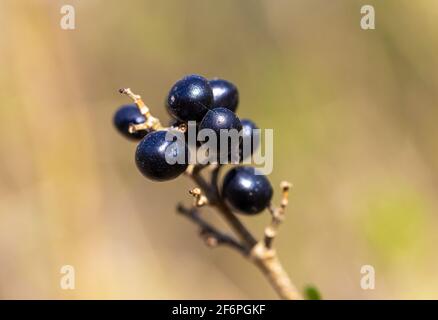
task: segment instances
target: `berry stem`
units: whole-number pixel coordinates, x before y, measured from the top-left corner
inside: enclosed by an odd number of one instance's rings
[[[121,88],[118,93],[124,94],[131,98],[135,103],[139,109],[146,119],[145,123],[141,125],[131,125],[129,129],[130,131],[135,132],[139,130],[158,130],[163,129],[163,127],[158,119],[152,116],[150,110],[143,101],[140,95],[134,94],[130,88]]]
[[[240,220],[229,208],[226,204],[221,201],[215,206],[219,211],[224,218],[229,224],[233,229],[245,243],[247,247],[251,248],[258,242],[255,238],[243,224]]]
[[[209,246],[215,246],[224,244],[239,251],[242,255],[248,258],[260,269],[280,298],[290,300],[298,300],[302,299],[301,295],[291,280],[281,263],[276,252],[272,247],[272,241],[276,235],[278,227],[284,219],[284,213],[288,200],[287,198],[290,184],[283,182],[281,186],[282,190],[282,198],[280,208],[270,208],[272,215],[272,219],[271,223],[265,230],[265,238],[259,242],[227,205],[221,197],[218,190],[218,178],[221,166],[212,167],[211,176],[210,184],[201,176],[201,171],[204,167],[198,166],[194,166],[187,171],[187,173],[199,187],[195,192],[197,196],[201,195],[205,195],[210,205],[215,207],[239,238],[240,242],[214,228],[204,221],[199,222],[199,217],[197,208],[193,206],[191,215],[186,214],[191,220],[201,226],[201,235]],[[179,206],[177,211],[181,212],[181,206]],[[203,233],[203,229],[209,229]]]

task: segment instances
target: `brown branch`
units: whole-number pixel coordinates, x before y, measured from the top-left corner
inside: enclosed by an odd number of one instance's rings
[[[284,269],[275,250],[266,248],[263,242],[259,242],[256,246],[253,247],[250,253],[250,257],[253,261],[255,265],[259,267],[259,268],[266,277],[276,292],[282,299],[291,300],[301,300],[302,296],[297,289]]]
[[[201,229],[200,235],[205,241],[207,245],[211,247],[215,247],[219,245],[226,245],[231,247],[235,249],[241,253],[246,256],[249,254],[248,248],[243,245],[231,236],[218,230],[202,218],[199,212],[196,208],[187,208],[180,204],[177,206],[177,211],[188,218],[200,227]]]
[[[248,247],[252,247],[258,242],[255,238],[247,228],[243,224],[240,220],[229,208],[224,202],[220,201],[215,204],[215,206],[223,217],[241,239],[241,240],[245,242]]]
[[[218,182],[220,171],[222,167],[222,165],[220,164],[216,164],[212,171],[211,178],[211,182],[212,188],[214,188],[216,194],[219,194],[219,189]]]
[[[282,190],[282,198],[280,207],[276,208],[270,208],[272,216],[272,220],[269,226],[265,230],[265,235],[262,241],[257,241],[251,233],[231,210],[220,196],[217,185],[220,167],[215,167],[212,172],[211,177],[211,183],[208,183],[201,175],[196,166],[188,171],[188,175],[193,179],[208,200],[209,204],[216,208],[222,216],[241,240],[243,244],[233,241],[231,245],[226,241],[224,242],[241,252],[246,256],[261,270],[279,296],[283,299],[296,300],[302,299],[301,295],[288,276],[281,263],[276,252],[272,247],[272,242],[276,235],[280,224],[284,220],[284,216],[290,184],[284,182],[281,186]],[[224,234],[210,226],[214,230],[215,238]]]

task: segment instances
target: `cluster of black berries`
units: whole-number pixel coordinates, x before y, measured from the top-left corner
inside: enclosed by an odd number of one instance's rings
[[[188,75],[174,84],[167,97],[167,110],[173,119],[170,127],[153,130],[146,126],[143,130],[132,130],[132,126],[147,123],[149,115],[141,112],[140,104],[124,105],[114,115],[114,124],[120,133],[133,140],[140,140],[136,150],[135,159],[138,168],[144,176],[153,180],[162,181],[174,179],[186,171],[189,162],[170,164],[166,155],[176,157],[182,152],[187,156],[190,151],[186,143],[182,146],[166,139],[166,133],[170,130],[180,130],[186,128],[189,121],[196,121],[197,130],[212,129],[219,137],[221,129],[230,130],[234,129],[241,132],[240,147],[237,151],[241,160],[250,156],[258,144],[257,138],[253,134],[253,129],[257,128],[253,121],[244,119],[240,120],[235,113],[239,102],[239,97],[237,87],[226,80],[218,79],[208,80],[198,75]],[[270,182],[264,175],[256,174],[256,169],[248,166],[239,166],[228,171],[222,183],[221,196],[237,211],[249,214],[254,214],[262,211],[269,205],[273,192]],[[242,147],[244,140],[249,141],[248,145],[252,146],[248,154],[243,154]],[[229,154],[231,149],[221,150],[219,144],[217,157],[225,152]]]

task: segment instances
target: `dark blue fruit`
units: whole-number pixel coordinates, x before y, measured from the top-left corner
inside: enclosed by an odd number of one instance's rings
[[[239,100],[239,96],[238,91],[236,86],[230,82],[222,79],[214,79],[209,82],[211,87],[213,91],[213,98],[214,96],[213,104],[213,108],[222,107],[227,108],[234,112],[236,111],[238,104]]]
[[[212,105],[213,101],[213,93],[207,79],[197,75],[189,75],[177,82],[171,89],[168,95],[167,102],[167,109],[170,114],[177,119],[185,122],[190,120],[201,121],[205,114],[208,112]]]
[[[242,119],[241,121],[242,127],[242,143],[240,147],[240,155],[242,160],[247,158],[253,154],[253,153],[258,147],[260,143],[260,136],[255,136],[253,130],[258,128],[255,123],[250,120],[246,119]],[[245,144],[246,146],[244,151],[243,145]]]
[[[212,129],[217,135],[219,138],[220,130],[223,129],[229,130],[234,129],[238,131],[242,130],[242,125],[239,119],[235,114],[235,113],[226,108],[215,108],[208,111],[204,118],[202,120],[199,126],[199,130],[206,129]]]
[[[217,142],[215,152],[209,155],[210,160],[216,162],[220,162],[221,156],[226,157],[228,162],[232,161],[235,158],[237,163],[239,156],[240,139],[238,135],[242,127],[240,120],[233,112],[226,108],[216,108],[207,112],[207,113],[199,125],[199,130],[210,129],[215,133]],[[236,138],[235,140],[222,136],[221,138],[221,130],[232,130],[235,129]],[[225,138],[228,138],[228,148],[221,148],[221,139]],[[232,153],[236,157],[230,157]]]
[[[153,180],[160,181],[164,181],[173,179],[177,177],[185,171],[188,165],[188,149],[186,144],[178,144],[175,139],[168,141],[166,139],[166,135],[167,131],[162,130],[149,133],[138,145],[135,156],[136,165],[143,175]],[[176,161],[179,157],[183,157],[183,163],[177,163]],[[166,154],[168,159],[172,159],[174,163],[169,163],[166,158]]]
[[[230,206],[237,211],[247,214],[255,214],[260,212],[269,206],[273,193],[272,187],[265,175],[255,175],[256,169],[252,167],[236,167],[229,171],[225,176],[222,187],[222,195]]]
[[[143,138],[147,134],[147,130],[142,130],[137,132],[131,133],[129,131],[129,126],[132,124],[140,124],[146,121],[145,117],[141,114],[138,108],[134,103],[129,105],[124,105],[119,108],[114,115],[113,122],[118,131],[124,136],[133,140],[139,140]]]

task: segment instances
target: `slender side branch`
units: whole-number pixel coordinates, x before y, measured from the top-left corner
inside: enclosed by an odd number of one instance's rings
[[[206,244],[211,247],[215,247],[219,245],[226,245],[231,247],[242,253],[243,255],[247,256],[249,253],[248,249],[231,236],[225,233],[218,230],[202,218],[199,212],[196,208],[192,208],[188,209],[180,204],[177,208],[177,211],[188,218],[196,224],[201,228],[200,233]]]
[[[130,88],[121,88],[118,93],[124,94],[130,97],[136,104],[140,111],[144,116],[146,118],[146,122],[140,126],[131,125],[129,129],[130,132],[134,132],[140,130],[158,130],[163,129],[163,127],[158,119],[152,116],[150,110],[142,100],[141,96],[133,93]]]
[[[218,202],[215,206],[223,217],[233,229],[236,233],[246,244],[250,249],[258,242],[255,238],[250,232],[243,224],[237,216],[231,211],[227,205],[222,202]]]
[[[217,194],[219,194],[219,189],[218,182],[220,171],[222,167],[222,165],[220,164],[216,164],[212,171],[211,180],[211,184],[213,189],[214,187],[216,195]]]

